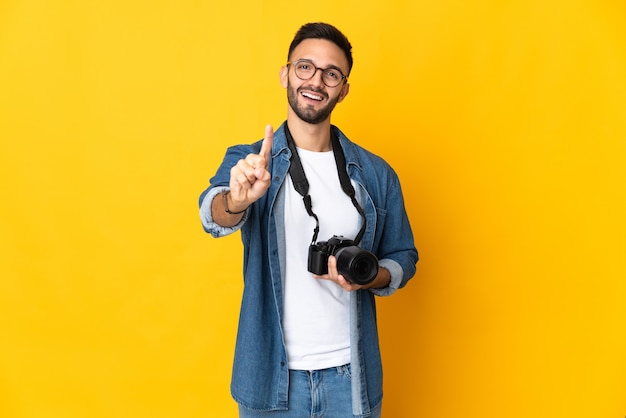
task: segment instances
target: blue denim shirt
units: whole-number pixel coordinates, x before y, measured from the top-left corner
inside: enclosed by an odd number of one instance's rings
[[[286,410],[288,405],[288,364],[282,329],[284,273],[285,269],[284,206],[283,186],[289,169],[291,153],[287,145],[284,124],[275,132],[268,169],[272,178],[270,187],[264,195],[247,209],[240,223],[233,227],[223,227],[212,221],[211,202],[216,195],[229,188],[230,168],[250,153],[260,153],[262,140],[250,145],[238,145],[229,148],[209,187],[200,195],[200,214],[204,230],[217,238],[240,230],[244,248],[244,287],[235,352],[231,388],[232,398],[245,407],[258,410]],[[355,416],[368,417],[371,409],[382,401],[382,367],[376,321],[375,295],[385,296],[404,286],[415,273],[418,256],[405,208],[399,180],[392,168],[382,159],[350,141],[340,130],[333,125],[345,154],[348,174],[355,184],[357,199],[365,211],[367,228],[359,246],[374,253],[379,259],[380,266],[388,269],[391,275],[390,285],[383,289],[360,290],[350,293],[350,326],[353,412]]]

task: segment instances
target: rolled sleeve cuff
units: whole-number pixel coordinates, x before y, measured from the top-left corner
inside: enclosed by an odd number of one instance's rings
[[[200,207],[200,216],[204,229],[214,237],[222,237],[233,233],[239,230],[249,217],[249,207],[245,212],[240,222],[232,227],[225,227],[218,224],[213,220],[211,210],[213,199],[219,194],[230,189],[227,187],[215,187],[208,192],[204,198]]]
[[[374,289],[368,289],[373,293],[378,296],[388,296],[394,293],[400,286],[404,273],[402,268],[399,263],[393,260],[389,259],[380,259],[379,262],[379,266],[389,271],[391,279],[388,286],[384,288]]]

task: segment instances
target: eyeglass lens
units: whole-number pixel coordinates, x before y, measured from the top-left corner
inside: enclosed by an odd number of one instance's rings
[[[329,87],[335,87],[340,84],[344,77],[342,73],[338,70],[333,68],[322,69],[317,67],[312,63],[308,61],[298,61],[294,63],[295,73],[300,79],[305,80],[311,79],[314,76],[318,69],[322,71],[322,82]]]

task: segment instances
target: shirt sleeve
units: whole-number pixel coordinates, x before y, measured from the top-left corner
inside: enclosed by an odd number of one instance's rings
[[[399,263],[393,260],[389,259],[380,259],[379,262],[379,266],[389,271],[391,279],[389,285],[384,288],[372,289],[368,289],[373,293],[378,296],[388,296],[393,294],[400,286],[404,273],[402,268]]]
[[[231,234],[239,230],[247,220],[249,216],[249,207],[245,212],[239,223],[230,227],[225,227],[216,223],[213,219],[211,211],[212,202],[218,194],[229,190],[229,187],[214,187],[208,191],[204,197],[200,206],[200,216],[203,227],[206,231],[216,238]]]

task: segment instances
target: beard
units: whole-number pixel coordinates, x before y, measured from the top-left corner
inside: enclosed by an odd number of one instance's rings
[[[318,124],[324,122],[331,114],[339,100],[339,96],[329,99],[328,103],[323,108],[316,110],[311,107],[299,106],[298,99],[302,88],[294,89],[289,82],[287,87],[288,103],[296,115],[302,120],[310,124]],[[327,94],[309,87],[307,90],[314,92],[325,97],[329,97]]]

